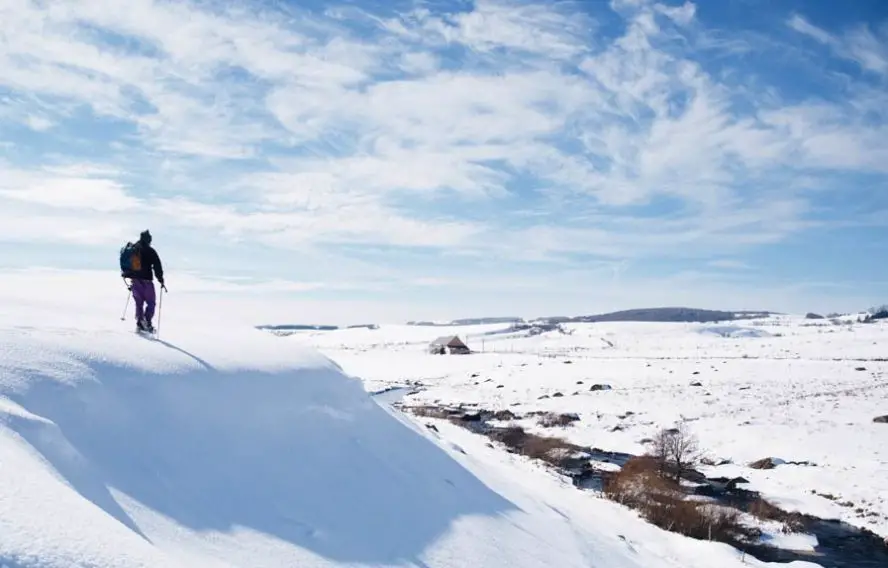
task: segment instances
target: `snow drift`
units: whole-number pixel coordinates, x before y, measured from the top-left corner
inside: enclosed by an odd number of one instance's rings
[[[189,342],[144,339],[125,331],[85,332],[12,328],[0,331],[0,437],[2,464],[0,479],[0,565],[25,566],[196,565],[176,550],[184,536],[194,537],[207,553],[219,550],[218,560],[252,565],[321,561],[392,564],[416,558],[461,516],[506,514],[515,507],[486,487],[439,448],[396,420],[369,398],[358,381],[344,376],[336,365],[309,351],[296,352],[259,331]],[[244,534],[236,546],[222,546],[232,532]],[[234,351],[250,354],[251,365],[238,360]],[[271,550],[283,554],[272,561]]]

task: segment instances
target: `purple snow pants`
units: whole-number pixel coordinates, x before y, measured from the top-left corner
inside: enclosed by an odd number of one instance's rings
[[[132,279],[132,292],[135,305],[135,312],[136,320],[140,321],[144,315],[146,321],[150,323],[153,317],[155,309],[155,290],[153,281],[149,280]]]

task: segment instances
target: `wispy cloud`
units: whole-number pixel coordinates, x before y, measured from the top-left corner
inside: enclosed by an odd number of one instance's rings
[[[320,283],[328,278],[302,278],[319,256],[350,260],[375,247],[385,247],[379,266],[392,279],[427,288],[434,282],[464,281],[485,257],[521,275],[529,263],[547,262],[566,270],[594,259],[611,262],[700,257],[727,269],[724,259],[855,218],[840,206],[824,217],[825,204],[852,191],[841,176],[888,176],[888,98],[880,81],[888,72],[888,28],[880,23],[834,31],[815,26],[802,14],[773,16],[789,34],[803,34],[865,72],[844,75],[840,96],[793,92],[784,82],[767,80],[747,50],[756,37],[745,30],[711,32],[692,3],[616,0],[607,6],[515,0],[478,0],[472,4],[404,3],[383,9],[351,2],[319,12],[277,4],[132,0],[123,11],[111,0],[52,2],[0,0],[5,39],[0,47],[0,143],[11,150],[0,168],[0,241],[46,242],[47,235],[33,228],[34,220],[53,224],[52,242],[107,246],[148,225],[177,239],[184,257],[198,259],[209,245],[241,251],[240,264],[256,263],[260,248],[289,259],[270,275]],[[448,274],[425,274],[435,259],[444,259]],[[730,47],[731,57],[712,58],[714,44]],[[419,269],[413,250],[432,251]],[[188,268],[212,271],[212,263],[194,260]],[[753,46],[766,56],[781,41]]]
[[[104,177],[90,177],[88,168],[65,168],[57,170],[46,170],[42,172],[30,170],[18,170],[8,167],[3,170],[3,177],[0,181],[0,197],[13,201],[43,205],[51,208],[73,210],[83,209],[101,212],[114,212],[134,209],[140,205],[140,201],[128,194],[120,182]]]
[[[888,76],[888,22],[875,22],[875,27],[865,22],[842,31],[838,34],[831,33],[809,22],[803,15],[793,14],[787,23],[791,28],[800,33],[808,36],[832,49],[837,56],[853,61],[863,69],[884,76]]]

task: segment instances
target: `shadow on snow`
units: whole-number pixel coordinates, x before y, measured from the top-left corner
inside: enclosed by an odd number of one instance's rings
[[[70,387],[49,379],[31,381],[31,389],[16,399],[25,409],[55,423],[23,420],[10,425],[43,454],[80,494],[147,539],[109,492],[112,487],[190,529],[226,531],[239,526],[265,533],[339,562],[392,563],[415,560],[463,515],[497,516],[518,508],[488,488],[436,445],[397,420],[371,399],[358,382],[327,368],[277,373],[216,372],[201,359],[166,342],[162,343],[200,362],[206,370],[176,375],[145,374],[103,363],[89,363],[98,380]]]

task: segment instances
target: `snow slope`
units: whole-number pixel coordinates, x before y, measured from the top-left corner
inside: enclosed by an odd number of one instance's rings
[[[104,304],[62,303],[57,295],[42,295],[48,284],[34,273],[27,287],[0,287],[0,566],[15,568],[176,566],[189,567],[372,566],[595,567],[604,568],[741,566],[737,552],[727,546],[690,540],[652,528],[630,512],[611,503],[578,494],[562,480],[524,462],[513,464],[475,437],[454,431],[444,440],[369,397],[360,381],[314,350],[246,326],[219,327],[206,324],[206,314],[171,294],[172,317],[164,316],[161,340],[144,339],[130,331],[131,321],[120,322],[117,296],[109,294]],[[78,276],[52,273],[48,288]]]

